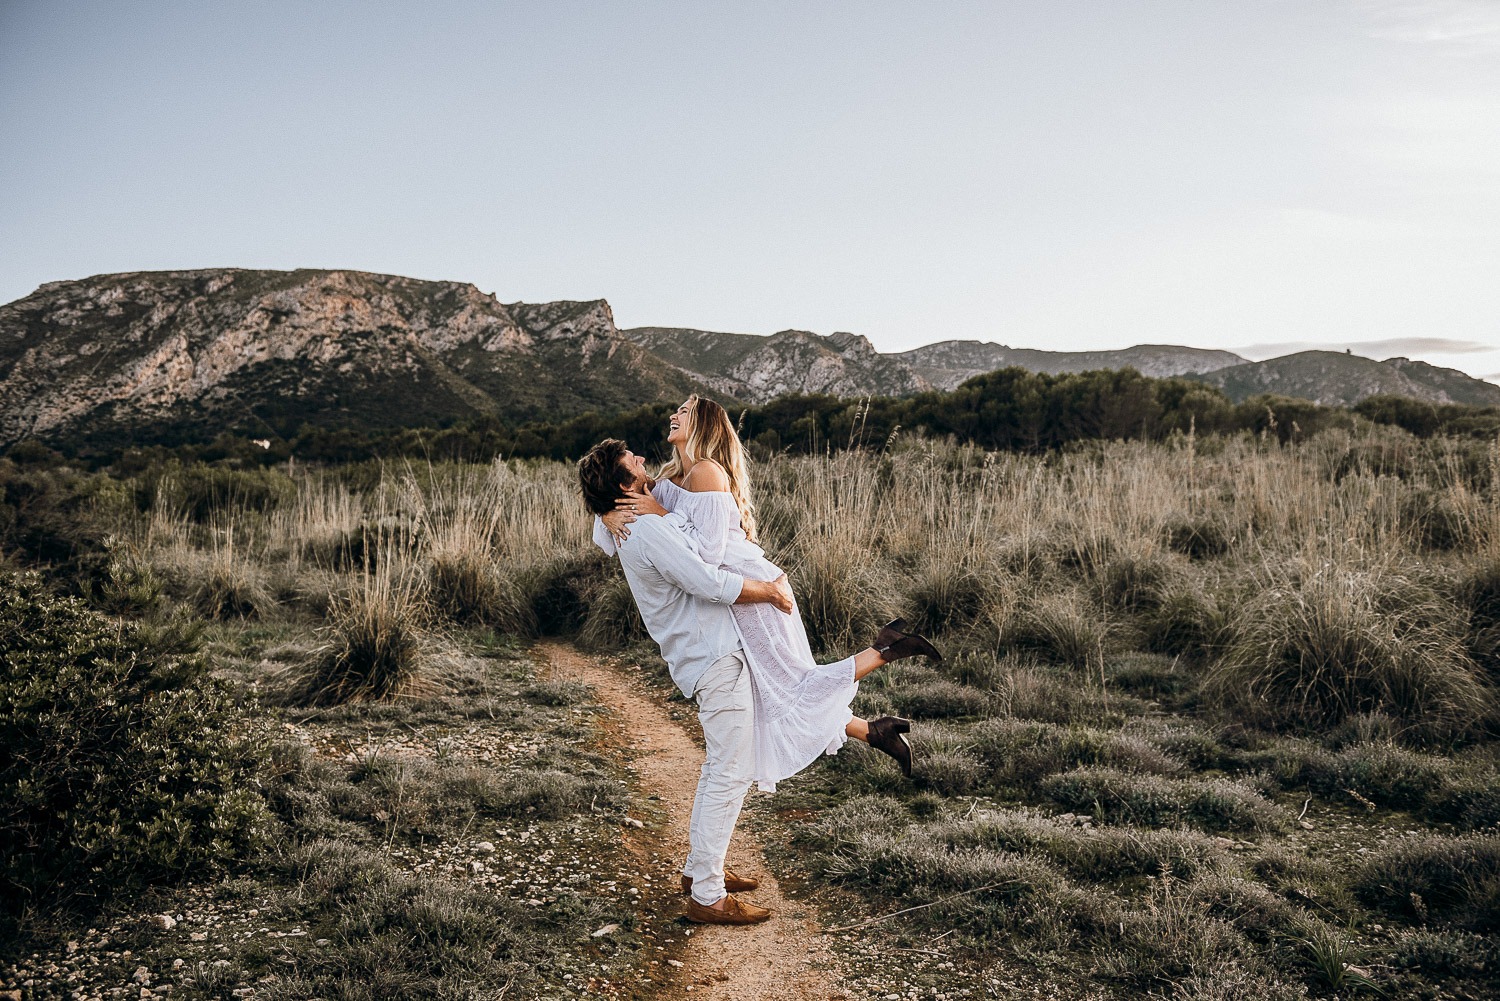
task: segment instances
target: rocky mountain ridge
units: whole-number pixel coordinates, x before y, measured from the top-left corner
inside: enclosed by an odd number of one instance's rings
[[[756,405],[790,393],[819,393],[841,396],[903,396],[933,387],[900,360],[899,356],[880,354],[865,336],[844,332],[822,335],[790,328],[768,336],[721,333],[683,328],[640,327],[623,329],[623,334],[661,358],[728,395]]]
[[[236,432],[292,434],[304,424],[369,428],[439,424],[487,415],[515,425],[529,420],[556,421],[589,411],[612,412],[707,391],[728,405],[761,403],[789,393],[892,396],[953,387],[973,375],[1012,365],[1052,374],[1129,365],[1151,376],[1185,375],[1221,388],[1234,399],[1268,391],[1345,406],[1375,393],[1394,393],[1436,402],[1500,404],[1500,387],[1422,362],[1311,351],[1251,364],[1233,353],[1156,344],[1100,353],[1038,351],[976,341],[947,341],[886,355],[860,335],[786,330],[768,336],[658,327],[619,329],[605,300],[507,304],[467,283],[430,281],[344,270],[206,270],[122,273],[54,283],[0,309],[0,446],[28,438],[119,444]]]
[[[129,273],[47,284],[25,299],[0,307],[0,440],[127,434],[144,427],[190,431],[261,424],[284,432],[303,422],[380,426],[431,423],[488,414],[511,420],[565,417],[580,412],[671,400],[711,388],[653,357],[617,331],[608,302],[504,303],[466,283],[424,281],[352,271],[211,269],[198,271]]]
[[[1401,357],[1379,361],[1343,352],[1311,350],[1299,352],[1259,362],[1250,362],[1190,376],[1220,389],[1237,402],[1264,392],[1306,399],[1328,406],[1351,406],[1373,395],[1404,396],[1435,404],[1500,405],[1500,386],[1473,378],[1459,371]]]
[[[1050,374],[1058,374],[1130,367],[1145,375],[1157,378],[1203,372],[1245,363],[1247,359],[1228,351],[1168,345],[1137,345],[1126,349],[1076,352],[1015,348],[990,342],[948,340],[893,355],[938,389],[951,389],[976,375],[1012,366]]]

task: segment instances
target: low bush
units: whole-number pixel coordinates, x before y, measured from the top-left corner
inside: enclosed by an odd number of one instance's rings
[[[1040,791],[1068,808],[1093,814],[1103,820],[1155,827],[1186,822],[1208,830],[1273,831],[1286,829],[1288,818],[1283,810],[1244,784],[1221,778],[1205,780],[1176,780],[1154,775],[1130,773],[1111,768],[1090,766],[1051,776],[1042,782]]]
[[[74,600],[53,597],[36,576],[0,575],[0,745],[11,751],[0,762],[0,880],[4,886],[0,922],[12,927],[28,913],[59,905],[85,909],[149,885],[212,872],[249,853],[264,838],[265,811],[252,783],[260,764],[261,738],[196,656],[154,645],[142,627],[111,622]]]
[[[831,538],[811,537],[800,541],[795,549],[797,559],[786,567],[814,652],[840,656],[869,645],[881,624],[893,617],[897,598],[892,581],[871,554]]]
[[[1210,517],[1194,517],[1182,516],[1169,521],[1163,528],[1164,541],[1171,550],[1194,559],[1202,559],[1220,556],[1228,552],[1232,543],[1231,537],[1220,522]]]
[[[921,667],[906,667],[902,669],[885,668],[888,673],[887,686],[893,701],[902,714],[919,719],[959,718],[985,715],[992,707],[994,700],[992,695],[979,689],[944,678],[935,671]]]
[[[588,603],[588,611],[578,635],[578,641],[585,649],[606,651],[622,649],[650,639],[637,605],[627,582],[622,575],[617,574],[599,583]]]
[[[429,594],[437,611],[456,623],[485,625],[512,635],[530,636],[535,633],[535,610],[509,575],[500,572],[489,555],[469,550],[451,550],[432,553],[429,567]]]
[[[1188,830],[1131,830],[1107,827],[1098,829],[1018,810],[993,810],[965,820],[955,820],[929,827],[927,833],[952,849],[984,848],[1041,855],[1079,879],[1107,882],[1122,877],[1168,874],[1184,879],[1226,867],[1229,855],[1208,835]]]
[[[1047,661],[1075,668],[1087,672],[1098,672],[1101,668],[1108,637],[1107,624],[1100,616],[1081,602],[1065,598],[1050,598],[1039,601],[1030,607],[1016,612],[1002,628],[1000,639],[1001,647],[1033,654]]]
[[[966,745],[988,766],[988,783],[994,790],[1020,796],[1029,796],[1040,781],[1048,776],[1084,765],[1106,765],[1125,770],[1151,774],[1174,775],[1183,772],[1183,765],[1140,736],[1082,726],[1064,726],[1051,723],[1000,718],[987,720],[969,729],[966,734]]]
[[[1129,696],[1110,693],[1096,686],[1081,687],[1055,675],[1054,671],[1030,667],[1013,661],[997,668],[996,698],[997,716],[1026,720],[1035,720],[1063,724],[1078,723],[1096,726],[1119,725],[1129,716],[1140,715],[1152,709],[1148,704]]]
[[[1353,885],[1359,896],[1369,905],[1421,921],[1438,920],[1478,930],[1491,930],[1500,925],[1500,834],[1448,835],[1417,833],[1386,844],[1371,853],[1354,876]]]
[[[426,638],[423,627],[430,613],[414,577],[385,561],[373,571],[361,575],[350,589],[331,598],[327,622],[322,628],[324,642],[288,694],[293,701],[319,705],[331,705],[360,701],[387,701],[422,689]]]
[[[1474,670],[1454,623],[1461,620],[1456,610],[1419,579],[1386,572],[1319,574],[1305,581],[1271,588],[1244,610],[1235,640],[1206,679],[1208,692],[1243,720],[1273,729],[1291,726],[1322,731],[1358,714],[1376,712],[1400,719],[1414,737],[1443,741],[1485,726],[1493,711],[1493,697]]]
[[[1336,797],[1346,793],[1356,794],[1378,805],[1401,809],[1419,810],[1426,806],[1442,789],[1452,769],[1448,759],[1414,752],[1386,742],[1351,745],[1333,755],[1318,755],[1307,762],[1306,785],[1321,796]]]

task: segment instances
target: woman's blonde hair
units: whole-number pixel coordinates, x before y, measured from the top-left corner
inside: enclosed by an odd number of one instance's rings
[[[755,541],[756,523],[745,451],[735,429],[724,408],[716,402],[696,395],[689,396],[687,403],[690,420],[687,439],[681,449],[692,462],[711,459],[725,470],[729,483],[729,491],[740,513],[741,526],[750,541]],[[661,469],[658,478],[674,479],[684,471],[675,448],[673,456]]]

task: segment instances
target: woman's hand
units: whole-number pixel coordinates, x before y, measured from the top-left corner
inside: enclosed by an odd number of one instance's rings
[[[601,516],[601,521],[617,546],[627,539],[630,533],[626,526],[636,519],[636,515],[626,508],[617,508],[617,509]]]
[[[651,493],[644,491],[626,491],[624,496],[616,504],[617,511],[623,510],[637,516],[645,514],[666,515],[667,511],[656,499]]]

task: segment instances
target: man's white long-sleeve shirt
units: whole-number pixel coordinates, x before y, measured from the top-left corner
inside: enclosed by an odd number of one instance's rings
[[[682,533],[669,525],[660,515],[643,515],[630,525],[630,535],[618,549],[618,557],[648,632],[660,647],[674,682],[690,698],[699,679],[711,664],[742,646],[729,608],[742,592],[743,577],[706,565]]]

